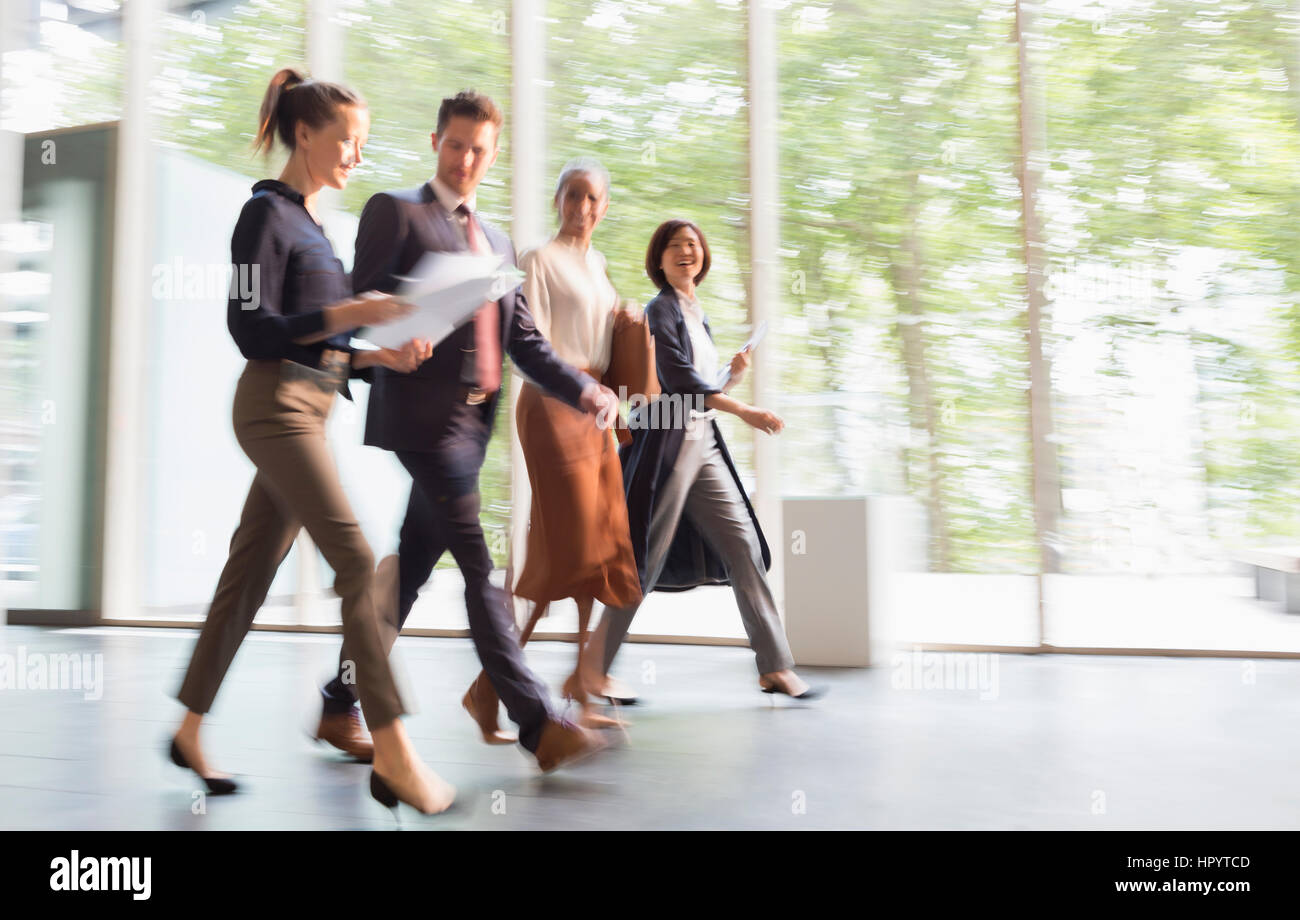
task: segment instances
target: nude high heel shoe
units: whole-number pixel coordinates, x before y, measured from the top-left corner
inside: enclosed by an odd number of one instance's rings
[[[382,777],[373,768],[368,781],[372,797],[390,809],[400,826],[399,802],[403,802],[426,815],[438,814],[447,810],[455,800],[457,790],[421,763],[417,763],[401,777]]]
[[[594,706],[589,702],[589,696],[582,687],[580,676],[576,672],[568,677],[562,687],[562,694],[565,699],[580,704],[581,712],[578,721],[583,728],[592,729],[625,729],[627,725],[623,720],[606,716],[595,710]]]

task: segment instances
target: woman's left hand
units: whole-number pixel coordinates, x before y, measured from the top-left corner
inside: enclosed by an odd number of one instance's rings
[[[729,389],[740,381],[751,362],[751,358],[748,347],[732,357],[730,364],[730,376],[727,387]]]
[[[774,413],[765,409],[754,407],[750,407],[741,417],[750,426],[769,435],[779,434],[784,429],[784,421]]]

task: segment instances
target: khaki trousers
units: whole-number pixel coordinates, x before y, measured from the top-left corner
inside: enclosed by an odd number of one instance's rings
[[[373,597],[374,559],[342,488],[325,435],[325,424],[340,378],[289,361],[249,360],[238,384],[233,409],[234,428],[238,442],[257,469],[208,614],[178,697],[192,712],[206,713],[279,568],[303,526],[335,572],[334,589],[341,599],[344,643],[352,657],[357,694],[371,729],[387,725],[405,711],[386,656],[390,645]]]

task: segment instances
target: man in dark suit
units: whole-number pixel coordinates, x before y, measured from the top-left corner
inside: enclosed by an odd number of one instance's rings
[[[498,300],[486,303],[472,319],[435,347],[431,358],[410,374],[375,372],[370,395],[364,443],[393,451],[413,480],[398,551],[399,630],[441,554],[450,549],[465,579],[469,627],[490,686],[477,682],[463,702],[489,743],[512,743],[515,739],[497,729],[497,697],[520,728],[518,739],[546,771],[602,747],[600,737],[554,715],[547,688],[526,665],[505,593],[489,583],[492,561],[480,526],[478,480],[498,403],[504,352],[535,382],[564,401],[596,417],[615,411],[616,397],[593,379],[559,359],[535,326],[520,287]],[[366,204],[358,227],[352,282],[355,290],[393,291],[426,252],[495,252],[515,263],[515,253],[508,235],[477,218],[475,189],[497,156],[502,114],[490,98],[474,92],[463,92],[442,102],[432,145],[438,160],[435,178],[417,189],[376,194]],[[353,702],[355,683],[345,679],[347,652],[343,650],[339,676],[326,687],[322,734],[340,736],[364,759],[365,742]]]

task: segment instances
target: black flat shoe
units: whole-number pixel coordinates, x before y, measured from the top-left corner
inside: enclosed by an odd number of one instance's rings
[[[232,780],[226,778],[204,777],[195,772],[204,783],[211,795],[227,795],[236,792],[239,786]],[[178,766],[185,769],[192,769],[180,750],[174,737],[171,742],[169,754],[171,761]]]
[[[786,690],[775,687],[760,687],[761,691],[766,694],[773,694],[786,695],[794,699],[809,701],[823,697],[827,694],[829,688],[808,686],[802,693],[797,695],[789,694]]]
[[[639,698],[634,696],[630,697],[621,697],[609,695],[605,695],[603,698],[608,701],[610,705],[623,706],[630,706],[638,704]]]

